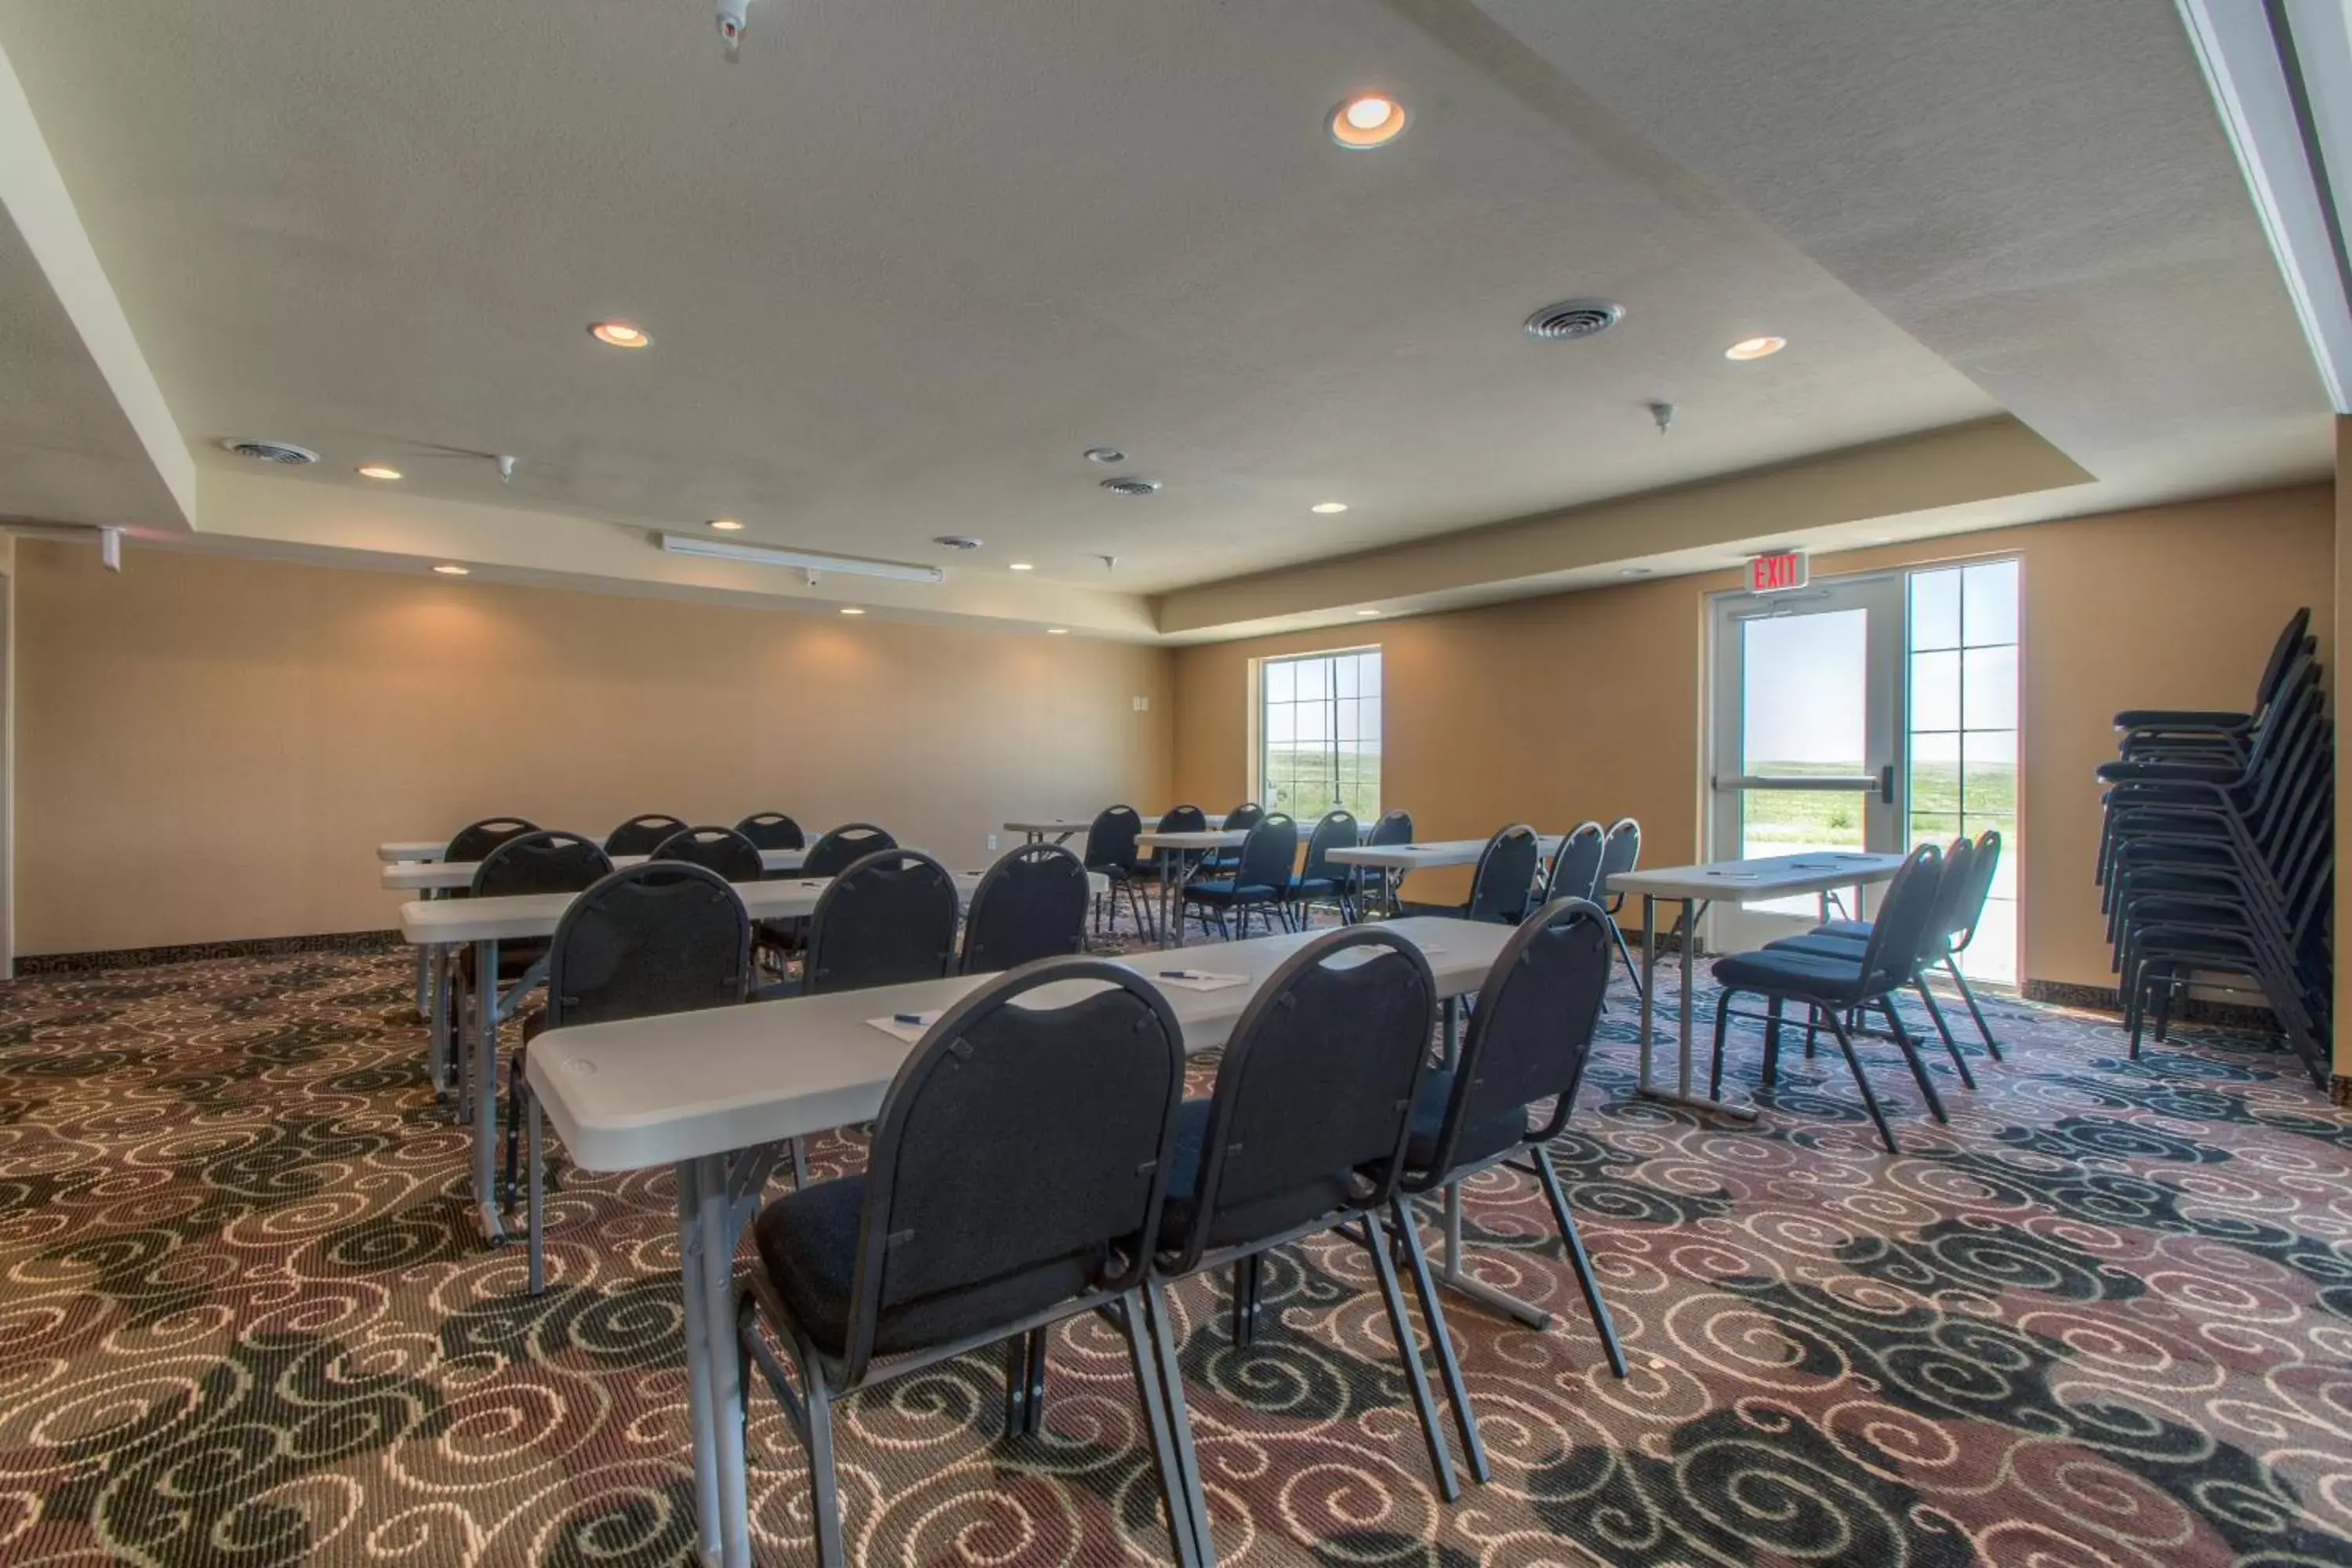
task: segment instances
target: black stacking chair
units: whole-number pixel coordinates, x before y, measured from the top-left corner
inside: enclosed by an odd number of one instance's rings
[[[729,883],[755,883],[764,878],[764,867],[758,846],[740,831],[721,826],[710,826],[688,828],[663,840],[652,852],[652,858],[695,864],[713,871]]]
[[[1354,874],[1353,892],[1359,919],[1367,917],[1372,903],[1365,889],[1377,887],[1381,891],[1380,912],[1391,916],[1402,911],[1395,891],[1401,880],[1378,870],[1360,868]],[[1413,841],[1414,825],[1411,814],[1401,809],[1385,811],[1364,837],[1366,847],[1408,845]]]
[[[1944,851],[1930,916],[1920,931],[1918,950],[1910,968],[1909,984],[1925,1007],[1964,1086],[1973,1091],[1977,1086],[1963,1053],[1927,982],[1927,973],[1948,951],[1953,933],[1975,918],[1974,912],[1963,912],[1960,907],[1976,887],[1975,846],[1964,837],[1955,839]],[[1873,921],[1840,921],[1823,924],[1805,935],[1766,942],[1766,952],[1805,952],[1849,962],[1859,960],[1873,935]],[[1808,1029],[1806,1046],[1810,1059],[1816,1031]]]
[[[806,848],[805,836],[801,826],[793,818],[781,812],[761,812],[747,816],[736,825],[736,831],[741,833],[761,850],[794,850]]]
[[[1236,915],[1242,936],[1246,936],[1248,911],[1257,910],[1263,912],[1269,934],[1277,917],[1287,930],[1291,927],[1286,903],[1298,848],[1297,824],[1286,814],[1276,813],[1251,826],[1230,874],[1195,878],[1181,889],[1184,904],[1199,906],[1204,931],[1213,911],[1219,934],[1230,940],[1227,913]]]
[[[1593,900],[1606,847],[1606,832],[1598,822],[1589,820],[1579,825],[1563,840],[1547,870],[1538,901],[1538,908],[1564,898]]]
[[[2296,658],[2309,655],[2316,642],[2307,635],[2312,612],[2305,606],[2295,611],[2280,632],[2257,684],[2253,707],[2247,712],[2208,710],[2128,710],[2116,714],[2114,726],[2124,737],[2118,749],[2126,759],[2242,760],[2251,732],[2271,703],[2282,693]]]
[[[1608,828],[1599,873],[1592,899],[1609,914],[1615,946],[1638,994],[1643,984],[1638,967],[1632,957],[1619,918],[1624,904],[1624,895],[1611,889],[1609,878],[1638,868],[1642,831],[1639,822],[1630,816],[1619,819]],[[1681,933],[1686,952],[1692,944],[1690,933]]]
[[[1093,959],[1063,959],[1032,964],[985,985],[948,1010],[906,1058],[886,1096],[865,1173],[818,1184],[769,1204],[752,1226],[758,1258],[739,1319],[740,1337],[808,1454],[817,1560],[827,1568],[848,1563],[835,1475],[833,1407],[845,1397],[994,1343],[1006,1345],[1010,1380],[1023,1394],[1043,1386],[1045,1331],[1065,1319],[1100,1310],[1122,1331],[1159,1471],[1177,1562],[1190,1568],[1200,1562],[1146,1309],[1148,1253],[1140,1242],[1159,1230],[1185,1068],[1181,1029],[1166,1003],[1135,971]],[[1069,980],[1098,984],[1082,999],[1052,1009],[1016,1005],[1026,994]],[[1008,1436],[1038,1430],[1038,1405],[1025,1398],[1006,1407]]]
[[[1219,826],[1223,831],[1248,831],[1266,817],[1265,810],[1256,802],[1244,802],[1231,809]],[[1230,875],[1239,864],[1240,856],[1238,851],[1217,851],[1206,857],[1202,862],[1202,874],[1211,876]]]
[[[719,873],[691,862],[658,858],[604,876],[569,906],[550,942],[546,1007],[528,1022],[511,1066],[505,1150],[505,1204],[511,1209],[518,1178],[519,1136],[527,1127],[529,1289],[536,1295],[543,1289],[543,1131],[541,1108],[524,1078],[530,1044],[543,1030],[733,1005],[745,999],[751,984],[751,923],[740,900]]]
[[[1399,1191],[1412,1118],[1436,1017],[1435,983],[1420,951],[1386,927],[1364,924],[1323,934],[1286,960],[1251,1001],[1227,1043],[1211,1099],[1186,1101],[1178,1113],[1173,1164],[1147,1301],[1156,1324],[1153,1340],[1192,1517],[1202,1529],[1206,1559],[1206,1511],[1186,1413],[1181,1372],[1162,1289],[1198,1270],[1233,1268],[1235,1340],[1245,1345],[1255,1337],[1258,1277],[1265,1252],[1334,1228],[1362,1247],[1381,1295],[1440,1493],[1450,1503],[1460,1492],[1392,1262],[1391,1249],[1412,1242],[1391,1235],[1383,1218]],[[1446,1340],[1444,1318],[1432,1303],[1432,1339]]]
[[[1864,951],[1853,959],[1765,949],[1717,959],[1712,971],[1722,990],[1717,1001],[1710,1096],[1720,1098],[1725,1040],[1735,996],[1753,993],[1771,1003],[1760,1082],[1769,1087],[1776,1079],[1780,1031],[1780,1005],[1795,1001],[1810,1008],[1808,1028],[1829,1026],[1843,1051],[1868,1113],[1891,1153],[1900,1149],[1863,1068],[1844,1018],[1850,1013],[1880,1009],[1932,1115],[1940,1122],[1948,1121],[1944,1106],[1890,995],[1910,984],[1941,887],[1941,853],[1932,843],[1914,848],[1888,886]]]
[[[803,974],[796,994],[812,995],[938,978],[950,973],[955,958],[960,899],[950,873],[934,858],[917,851],[893,847],[865,856],[835,876],[821,896],[809,921]]]
[[[1442,1376],[1475,1478],[1486,1479],[1486,1460],[1457,1362],[1439,1315],[1437,1292],[1411,1210],[1412,1198],[1436,1194],[1500,1163],[1536,1177],[1545,1193],[1593,1323],[1616,1377],[1627,1377],[1627,1364],[1547,1145],[1563,1131],[1573,1112],[1613,963],[1606,911],[1580,896],[1547,901],[1505,944],[1482,985],[1457,1061],[1426,1074],[1416,1100],[1404,1176],[1391,1209],[1396,1230],[1405,1241],[1415,1289],[1433,1331]],[[1549,1107],[1531,1127],[1528,1114],[1549,1100]]]
[[[1496,832],[1482,850],[1474,870],[1468,900],[1461,906],[1407,906],[1411,912],[1443,915],[1496,923],[1515,924],[1524,918],[1540,862],[1541,842],[1532,826],[1517,823]]]
[[[569,833],[536,830],[510,837],[495,847],[477,864],[468,893],[473,899],[582,891],[612,869],[609,858],[594,842]],[[496,973],[487,976],[477,975],[477,946],[468,943],[459,952],[452,997],[461,1053],[460,1109],[469,1103],[477,1068],[478,1030],[467,1023],[469,1009],[488,1008],[495,1022],[503,1023],[532,986],[536,967],[545,963],[549,939],[520,939],[498,942]],[[502,1003],[500,986],[509,987]]]
[[[897,840],[886,830],[868,823],[851,823],[827,831],[808,849],[799,876],[807,879],[830,878],[866,855],[897,847]]]
[[[493,817],[474,822],[460,829],[450,840],[444,855],[444,860],[450,864],[478,863],[500,844],[525,834],[539,831],[535,824],[519,817]]]
[[[974,893],[965,920],[959,971],[968,974],[1006,971],[1038,959],[1080,954],[1085,951],[1089,888],[1087,870],[1073,852],[1059,845],[1028,844],[1006,853],[984,874]]]
[[[1131,805],[1116,805],[1100,811],[1089,827],[1082,860],[1085,870],[1103,875],[1110,884],[1107,900],[1115,915],[1118,895],[1124,890],[1139,931],[1150,933],[1154,927],[1146,915],[1139,884],[1143,878],[1136,841],[1142,829],[1140,816]],[[1100,910],[1097,910],[1097,930],[1101,930]]]
[[[662,814],[649,814],[634,817],[614,829],[606,837],[604,847],[608,856],[650,856],[663,841],[690,826],[681,819]]]
[[[1334,809],[1320,818],[1309,835],[1302,866],[1289,879],[1286,899],[1294,910],[1293,928],[1306,929],[1309,905],[1320,900],[1336,906],[1344,922],[1354,923],[1352,868],[1332,863],[1328,858],[1332,849],[1355,849],[1362,837],[1356,819],[1345,810]]]

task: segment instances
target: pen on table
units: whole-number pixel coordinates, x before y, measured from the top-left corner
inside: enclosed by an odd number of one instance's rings
[[[1181,980],[1191,980],[1205,978],[1200,971],[1181,970],[1164,970],[1160,972],[1160,977]]]
[[[925,1016],[919,1013],[898,1013],[894,1016],[895,1021],[902,1025],[919,1026],[928,1023]]]

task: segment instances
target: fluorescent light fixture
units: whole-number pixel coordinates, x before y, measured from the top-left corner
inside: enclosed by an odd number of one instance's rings
[[[945,574],[938,567],[880,560],[841,556],[667,532],[658,534],[658,546],[667,552],[731,560],[801,570],[814,574],[834,573],[912,582],[939,583]]]
[[[2347,292],[2352,271],[2342,225],[2352,212],[2352,21],[2341,0],[2276,0],[2259,5],[2240,0],[2176,0],[2181,16],[2333,408],[2338,415],[2352,414],[2352,300]]]

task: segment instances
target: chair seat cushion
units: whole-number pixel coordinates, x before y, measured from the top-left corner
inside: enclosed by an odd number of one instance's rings
[[[1416,1173],[1428,1173],[1434,1163],[1444,1116],[1455,1088],[1457,1074],[1454,1068],[1436,1068],[1425,1073],[1415,1100],[1406,1153],[1407,1167]],[[1477,1126],[1465,1125],[1457,1140],[1454,1163],[1458,1166],[1483,1160],[1523,1141],[1528,1131],[1526,1108],[1521,1108]]]
[[[755,1245],[768,1278],[792,1317],[825,1355],[845,1356],[866,1178],[860,1174],[821,1183],[768,1204],[753,1226]],[[875,1354],[885,1355],[927,1348],[1007,1323],[1086,1291],[1095,1281],[1104,1259],[1082,1254],[1019,1270],[992,1281],[922,1298],[883,1310],[877,1326]]]
[[[1340,879],[1330,876],[1303,877],[1294,875],[1287,889],[1289,896],[1295,899],[1334,895],[1340,885]]]
[[[1184,897],[1189,900],[1218,905],[1227,905],[1273,901],[1276,896],[1276,889],[1263,884],[1237,884],[1234,878],[1223,878],[1188,883],[1183,889]]]
[[[1718,984],[1727,988],[1769,993],[1779,992],[1839,1002],[1857,1002],[1876,993],[1866,985],[1857,954],[1845,958],[1827,957],[1808,952],[1768,950],[1728,955],[1714,962],[1712,972]]]
[[[1817,936],[1835,936],[1867,940],[1874,931],[1873,922],[1860,920],[1840,920],[1825,922],[1816,926],[1810,934]]]
[[[1766,943],[1764,951],[1770,952],[1789,952],[1809,954],[1850,963],[1859,962],[1865,951],[1867,940],[1815,932],[1795,937],[1776,940]]]

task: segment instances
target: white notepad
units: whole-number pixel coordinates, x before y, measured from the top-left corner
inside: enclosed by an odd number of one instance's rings
[[[909,1015],[919,1022],[905,1022],[895,1016],[876,1017],[866,1020],[869,1025],[909,1044],[919,1043],[941,1015],[940,1010]]]
[[[1147,976],[1160,984],[1197,991],[1215,991],[1248,984],[1250,978],[1247,974],[1219,973],[1194,970],[1170,971],[1164,970],[1145,971]]]

